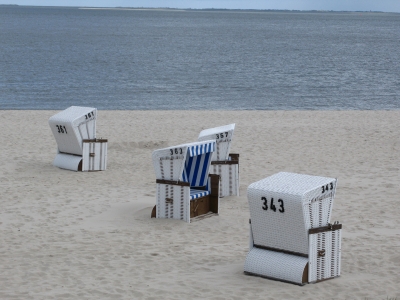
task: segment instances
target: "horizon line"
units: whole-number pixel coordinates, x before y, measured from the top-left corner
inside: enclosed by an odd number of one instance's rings
[[[188,8],[166,7],[147,7],[143,6],[139,7],[123,6],[78,6],[70,5],[72,6],[64,5],[31,5],[9,4],[0,4],[0,6],[7,6],[30,7],[53,7],[62,8],[60,7],[69,8],[88,9],[121,10],[168,10],[187,11],[194,10],[201,11],[199,10],[208,11],[212,10],[225,11],[252,11],[261,12],[265,11],[286,12],[337,12],[360,13],[378,13],[399,14],[400,12],[391,12],[372,10],[333,10],[311,9],[307,10],[291,9],[267,9],[245,8]]]

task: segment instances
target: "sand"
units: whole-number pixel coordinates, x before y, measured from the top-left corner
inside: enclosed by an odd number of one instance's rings
[[[97,137],[109,138],[107,171],[86,173],[63,170],[51,165],[56,153],[56,143],[47,121],[57,111],[0,111],[1,136],[0,201],[0,299],[389,299],[400,298],[400,111],[187,111],[98,111]],[[242,269],[248,249],[248,225],[249,215],[246,191],[249,184],[281,171],[285,171],[338,178],[338,187],[333,209],[332,221],[339,220],[343,225],[342,254],[342,275],[338,278],[315,284],[301,286],[245,275]],[[151,160],[152,150],[196,140],[200,130],[236,122],[236,126],[231,152],[240,154],[240,196],[221,198],[220,215],[189,224],[178,220],[150,219],[151,210],[155,203],[155,177]]]

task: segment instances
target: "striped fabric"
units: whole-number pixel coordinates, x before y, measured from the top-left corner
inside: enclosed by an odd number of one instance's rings
[[[201,190],[191,189],[190,190],[190,200],[193,200],[210,194],[210,191]]]
[[[188,148],[189,156],[191,157],[196,156],[207,153],[213,152],[215,149],[215,142],[211,142],[209,143],[205,143],[201,145],[198,145],[192,146]]]
[[[186,159],[185,166],[183,173],[183,181],[189,182],[191,187],[196,187],[203,186],[207,185],[208,176],[209,172],[209,168],[212,156],[215,146],[215,142],[211,142],[206,144],[193,146],[188,148],[188,155]]]

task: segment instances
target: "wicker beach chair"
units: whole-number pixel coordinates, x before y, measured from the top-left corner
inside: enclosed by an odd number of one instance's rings
[[[192,218],[203,218],[214,214],[218,214],[219,200],[218,194],[219,184],[219,176],[215,175],[209,174],[209,170],[212,154],[215,148],[215,141],[209,140],[210,141],[195,142],[157,150],[154,151],[152,155],[153,164],[156,175],[156,187],[157,191],[156,202],[152,212],[152,217],[163,218],[170,218],[182,220],[190,223]]]
[[[72,106],[52,116],[49,120],[49,124],[57,143],[58,151],[53,163],[56,167],[76,171],[98,171],[106,169],[107,159],[107,139],[96,139],[96,128],[97,108]]]
[[[239,196],[239,154],[235,154],[229,153],[234,131],[235,127],[235,124],[230,124],[228,125],[212,128],[201,131],[198,138],[199,141],[214,139],[216,142],[216,150],[212,157],[210,173],[220,175],[220,197],[235,195],[235,196]]]
[[[330,218],[336,189],[337,179],[291,173],[281,172],[251,184],[248,188],[248,198],[251,218],[250,223],[250,250],[246,258],[244,269],[245,273],[293,283],[301,285],[308,283],[313,283],[339,276],[341,265],[341,231],[342,225],[337,222],[330,224]]]

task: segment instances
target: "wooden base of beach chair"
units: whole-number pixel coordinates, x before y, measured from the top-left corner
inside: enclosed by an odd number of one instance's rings
[[[218,213],[214,211],[211,211],[210,205],[210,196],[206,196],[190,201],[190,218],[194,218],[203,215],[211,213]],[[151,218],[156,218],[156,205],[155,205],[152,210],[151,214]],[[212,202],[211,206],[215,206]]]
[[[156,218],[156,205],[154,205],[154,206],[151,213],[151,218]]]
[[[219,200],[218,201],[219,193],[219,182],[220,176],[215,174],[208,174],[211,178],[210,183],[211,181],[211,188],[210,195],[192,200],[190,202],[190,217],[192,218],[207,214],[210,212],[218,214],[218,210]]]
[[[208,218],[219,215],[214,213],[210,211],[208,213],[204,214],[201,215],[193,218],[191,218],[191,223],[203,220],[204,219]]]
[[[195,199],[191,201],[190,202],[190,217],[192,218],[207,214],[210,212],[217,214],[218,214],[218,198],[212,195],[207,196]]]
[[[190,201],[190,217],[193,218],[207,213],[210,211],[209,206],[210,202],[209,200],[209,196],[204,196],[206,197],[203,197]]]

